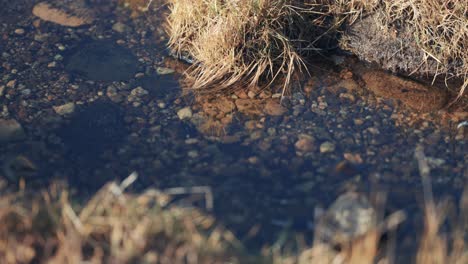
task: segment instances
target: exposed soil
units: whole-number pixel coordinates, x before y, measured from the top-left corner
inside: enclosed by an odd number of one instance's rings
[[[379,70],[372,70],[364,73],[361,76],[365,83],[367,88],[377,95],[387,99],[399,100],[400,101],[407,106],[416,111],[428,112],[440,110],[448,104],[448,94],[447,90],[418,83],[414,81],[404,79]]]

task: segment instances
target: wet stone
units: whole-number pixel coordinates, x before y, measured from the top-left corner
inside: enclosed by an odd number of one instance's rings
[[[69,72],[90,80],[103,81],[124,81],[133,78],[138,70],[138,60],[131,51],[109,41],[93,40],[78,47],[67,60],[65,68]]]

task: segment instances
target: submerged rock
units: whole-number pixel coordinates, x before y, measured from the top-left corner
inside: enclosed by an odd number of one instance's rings
[[[23,129],[20,123],[19,123],[15,120],[10,120],[0,119],[0,143],[9,142],[13,141],[20,140],[25,137],[25,134]]]
[[[41,2],[35,5],[32,11],[33,14],[43,20],[55,23],[63,26],[76,27],[92,23],[94,19],[94,13],[91,8],[87,8],[84,1],[52,1],[52,3],[45,2]]]
[[[122,81],[130,79],[135,75],[138,70],[138,61],[134,54],[129,50],[109,41],[94,40],[81,46],[68,58],[65,69],[70,72],[91,80],[104,81]]]

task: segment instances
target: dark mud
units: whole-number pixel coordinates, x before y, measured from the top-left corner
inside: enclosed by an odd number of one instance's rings
[[[376,97],[351,76],[348,65],[317,64],[311,71],[313,76],[308,82],[288,95],[279,104],[278,94],[256,91],[213,97],[209,101],[181,95],[178,74],[158,74],[165,66],[166,51],[160,45],[163,40],[160,17],[144,15],[132,20],[129,12],[109,1],[95,25],[73,29],[44,22],[36,23],[37,19],[30,14],[17,21],[0,19],[1,50],[0,85],[0,119],[15,119],[26,133],[22,140],[6,141],[0,145],[0,160],[4,165],[20,156],[35,164],[35,169],[27,173],[17,171],[8,179],[13,189],[23,177],[29,189],[47,188],[49,183],[58,180],[68,182],[79,200],[85,200],[106,181],[125,177],[134,170],[141,175],[131,190],[138,191],[151,186],[159,188],[210,185],[214,194],[214,213],[219,221],[232,229],[247,246],[256,249],[267,243],[272,244],[286,232],[289,237],[299,233],[310,239],[315,226],[314,213],[319,207],[328,207],[342,192],[356,190],[366,194],[379,191],[388,193],[386,213],[403,209],[411,220],[404,223],[398,235],[398,245],[407,256],[416,244],[415,237],[421,230],[421,207],[422,187],[414,152],[416,146],[422,144],[429,159],[434,191],[437,197],[449,196],[458,199],[468,178],[466,128],[457,128],[458,120],[454,120],[452,125],[442,126],[438,120],[440,113],[419,114],[388,98]],[[89,50],[84,54],[134,54],[139,60],[129,59],[123,65],[117,60],[86,60],[81,71],[94,67],[93,72],[76,76],[75,68],[66,67],[73,56],[73,50]],[[112,45],[104,52],[99,45],[86,46],[89,39],[103,39]],[[73,101],[77,108],[66,114],[54,109]],[[117,20],[127,26],[127,30],[120,34],[111,29]],[[434,106],[442,103],[434,95]],[[9,3],[0,0],[2,6]]]

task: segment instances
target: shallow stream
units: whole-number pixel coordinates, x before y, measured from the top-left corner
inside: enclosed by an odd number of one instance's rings
[[[219,117],[207,112],[207,103],[182,94],[180,75],[166,64],[170,59],[161,34],[161,18],[155,19],[145,15],[131,20],[128,10],[105,1],[96,6],[99,16],[92,25],[70,28],[39,20],[30,13],[32,1],[20,1],[0,16],[0,119],[14,119],[21,125],[24,135],[18,138],[10,138],[0,143],[0,161],[3,167],[15,164],[13,174],[5,175],[14,186],[22,177],[32,188],[46,188],[51,181],[64,180],[74,189],[78,200],[85,200],[107,181],[124,178],[135,170],[140,177],[132,189],[136,191],[149,187],[210,186],[214,195],[214,213],[219,221],[233,230],[248,245],[256,246],[275,242],[284,232],[305,234],[310,239],[314,226],[314,214],[318,208],[325,208],[348,189],[366,193],[388,192],[385,213],[403,209],[411,218],[401,228],[401,247],[411,248],[414,244],[414,230],[421,231],[422,186],[414,152],[417,145],[422,145],[430,162],[433,188],[437,197],[449,196],[457,201],[468,178],[466,131],[453,125],[442,125],[436,117],[439,113],[421,115],[400,105],[395,101],[376,97],[342,74],[348,65],[322,61],[313,67],[312,78],[282,100],[282,114],[255,107],[275,95],[269,94],[243,99],[242,95],[230,96],[211,106]],[[34,169],[23,170],[19,156],[34,164]],[[212,119],[223,124],[220,132],[218,126],[204,126]],[[351,82],[357,89],[347,89],[342,80]],[[248,111],[239,111],[240,100],[247,105]],[[0,1],[2,6],[10,5],[8,1]]]

